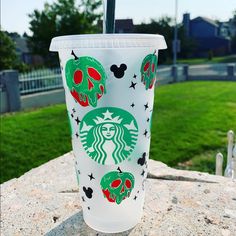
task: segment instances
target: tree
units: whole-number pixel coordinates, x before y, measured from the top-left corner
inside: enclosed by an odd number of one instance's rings
[[[138,33],[143,33],[160,34],[164,36],[167,44],[168,48],[167,50],[160,51],[159,62],[162,63],[167,63],[172,62],[172,57],[173,53],[172,46],[172,42],[174,38],[174,30],[173,19],[169,17],[165,16],[167,17],[163,17],[158,20],[151,19],[151,21],[148,25],[143,23],[135,26],[135,32]],[[192,38],[186,37],[186,36],[183,25],[178,25],[178,40],[180,40],[180,45],[181,49],[179,54],[178,52],[178,56],[182,58],[186,58],[191,56],[196,48],[196,43]]]
[[[181,49],[179,54],[177,55],[181,58],[189,58],[193,56],[196,51],[197,47],[197,42],[193,38],[186,36],[186,33],[183,25],[179,27],[178,32],[178,39],[180,40],[181,44]]]
[[[166,42],[168,46],[168,50],[166,50],[160,51],[159,61],[160,63],[165,62],[170,58],[171,58],[172,52],[172,47],[173,31],[173,27],[171,26],[172,20],[172,18],[168,17],[163,17],[158,20],[152,19],[151,18],[151,22],[147,24],[143,23],[139,24],[141,25],[136,25],[134,31],[137,33],[142,33],[159,34],[164,35]]]
[[[33,34],[29,39],[29,45],[33,53],[40,55],[43,57],[47,65],[53,65],[58,59],[52,58],[52,53],[49,53],[49,46],[52,38],[56,36],[76,34],[95,33],[97,29],[95,24],[97,20],[101,18],[101,14],[95,13],[101,4],[101,0],[81,0],[81,4],[78,6],[76,6],[76,0],[60,0],[51,4],[45,3],[43,11],[36,10],[28,16],[31,18],[30,23],[30,29]]]
[[[6,32],[0,31],[0,66],[0,70],[9,69],[14,69],[17,63],[17,55],[15,49],[15,45],[12,39],[8,36]]]

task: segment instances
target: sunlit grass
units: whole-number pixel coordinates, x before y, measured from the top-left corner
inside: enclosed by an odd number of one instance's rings
[[[214,172],[215,160],[215,155],[218,151],[222,151],[225,155],[227,142],[226,134],[229,129],[236,130],[236,82],[186,82],[157,87],[155,94],[155,100],[153,118],[150,158],[161,161],[173,167],[197,170],[210,172]],[[66,107],[62,104],[34,110],[5,115],[1,116],[1,150],[0,148],[1,162],[0,168],[1,174],[1,182],[17,177],[34,167],[38,166],[71,150],[71,143]]]

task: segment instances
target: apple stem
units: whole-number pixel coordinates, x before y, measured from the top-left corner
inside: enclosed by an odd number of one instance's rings
[[[122,172],[120,168],[119,166],[117,169],[121,174]]]
[[[75,54],[73,50],[72,49],[71,56],[72,54],[75,58],[73,59],[77,60],[78,58]]]

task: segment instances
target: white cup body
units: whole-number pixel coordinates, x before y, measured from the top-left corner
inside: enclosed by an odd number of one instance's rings
[[[111,43],[108,38],[109,46],[74,46],[58,49],[66,98],[66,102],[71,129],[72,144],[76,162],[75,164],[77,177],[79,182],[80,197],[85,222],[95,230],[110,233],[125,231],[136,225],[140,220],[142,215],[145,193],[145,180],[147,176],[149,152],[151,133],[151,125],[154,97],[154,82],[153,74],[157,67],[151,63],[157,63],[158,49],[164,49],[163,45],[159,48],[153,44],[142,46],[122,45],[123,41],[119,45],[119,35]],[[145,81],[145,77],[151,77],[152,81]]]

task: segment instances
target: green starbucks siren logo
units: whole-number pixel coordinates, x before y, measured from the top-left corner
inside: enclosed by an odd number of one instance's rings
[[[138,126],[136,121],[134,117],[128,112],[124,110],[118,108],[110,107],[106,107],[93,110],[86,114],[82,120],[79,127],[80,131],[80,135],[82,144],[87,154],[95,161],[101,164],[110,165],[117,164],[123,161],[128,158],[134,149],[137,141],[138,135]]]
[[[71,94],[74,98],[80,105],[85,107],[90,105],[96,108],[97,104],[97,100],[101,98],[106,91],[105,85],[107,77],[104,69],[100,62],[94,58],[87,56],[77,57],[72,50],[72,54],[75,58],[67,61],[65,69],[65,74],[67,86],[69,87]]]
[[[112,171],[103,176],[100,183],[104,196],[109,202],[113,202],[119,204],[125,199],[129,197],[133,188],[134,188],[134,184],[135,182],[134,177],[131,173],[127,172],[122,172]]]
[[[145,86],[146,91],[147,90],[152,88],[154,84],[156,79],[157,61],[157,56],[155,55],[156,51],[154,54],[150,54],[148,55],[143,59],[140,71],[141,73],[141,80]]]

